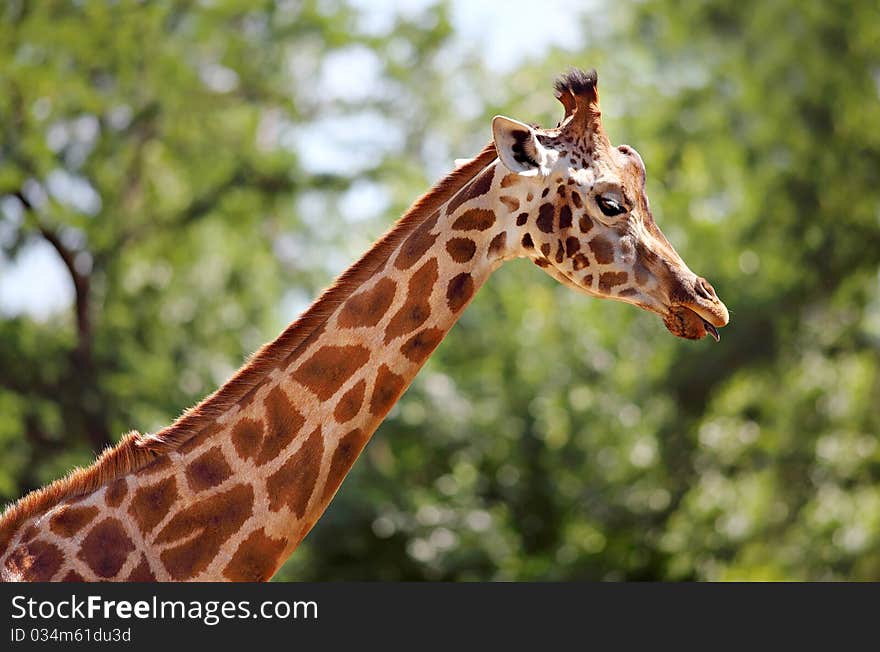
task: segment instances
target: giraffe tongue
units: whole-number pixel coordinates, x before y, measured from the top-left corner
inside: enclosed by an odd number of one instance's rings
[[[704,326],[707,332],[716,342],[720,342],[720,336],[716,327],[710,323],[706,320],[701,318]]]

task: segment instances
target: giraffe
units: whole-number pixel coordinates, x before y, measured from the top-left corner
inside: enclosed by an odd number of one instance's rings
[[[526,256],[558,281],[585,294],[627,302],[658,314],[669,332],[687,339],[718,338],[717,328],[728,323],[728,311],[708,282],[691,271],[654,223],[645,193],[645,167],[638,153],[628,145],[612,146],[601,122],[596,73],[573,69],[557,80],[554,93],[564,106],[564,119],[554,128],[542,128],[497,115],[492,122],[492,140],[475,158],[463,162],[413,204],[404,216],[276,339],[263,347],[224,385],[169,426],[149,436],[132,431],[89,466],[24,497],[0,516],[0,571],[4,580],[28,581],[262,581],[270,578],[322,515],[370,437],[491,273],[507,260]]]

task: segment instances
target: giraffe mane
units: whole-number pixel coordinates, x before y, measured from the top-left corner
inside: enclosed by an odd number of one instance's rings
[[[402,217],[357,261],[314,301],[310,307],[275,339],[261,347],[229,380],[195,406],[184,411],[182,415],[170,425],[152,434],[144,435],[135,430],[125,434],[118,443],[105,449],[90,466],[76,468],[67,475],[9,505],[0,517],[0,554],[6,548],[12,537],[27,519],[48,511],[64,500],[89,494],[117,478],[139,471],[200,433],[234,405],[252,391],[277,363],[278,359],[290,356],[320,328],[338,307],[383,264],[398,246],[415,228],[457,194],[481,171],[493,162],[497,156],[494,143],[490,141],[476,157],[446,175],[415,201]]]
[[[591,95],[595,94],[598,81],[597,73],[595,69],[585,71],[575,68],[571,68],[568,72],[559,77],[554,83],[554,88],[558,97],[568,93],[575,96],[584,95]]]

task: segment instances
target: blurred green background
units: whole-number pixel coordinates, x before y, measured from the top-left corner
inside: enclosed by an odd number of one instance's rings
[[[736,0],[548,3],[539,10],[527,3],[315,1],[83,2],[7,0],[0,10],[0,498],[4,503],[64,473],[130,428],[155,431],[224,381],[249,353],[274,336],[459,157],[472,155],[489,139],[489,119],[497,112],[552,127],[562,114],[551,92],[552,78],[572,65],[599,70],[605,122],[613,141],[638,147],[648,167],[648,191],[657,221],[692,269],[710,279],[733,314],[720,343],[675,340],[653,314],[571,293],[524,260],[508,264],[492,278],[373,439],[328,511],[276,579],[609,580],[880,579],[880,4],[868,2]]]

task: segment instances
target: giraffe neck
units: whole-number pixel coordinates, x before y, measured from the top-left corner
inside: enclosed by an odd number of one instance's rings
[[[349,296],[299,338],[299,346],[271,362],[263,379],[199,432],[136,473],[124,475],[86,495],[62,503],[21,528],[19,542],[44,562],[43,579],[265,580],[273,574],[321,516],[369,438],[500,261],[519,254],[518,224],[509,216],[518,206],[496,161],[435,212],[423,219],[358,283]],[[9,568],[14,553],[2,562]]]

